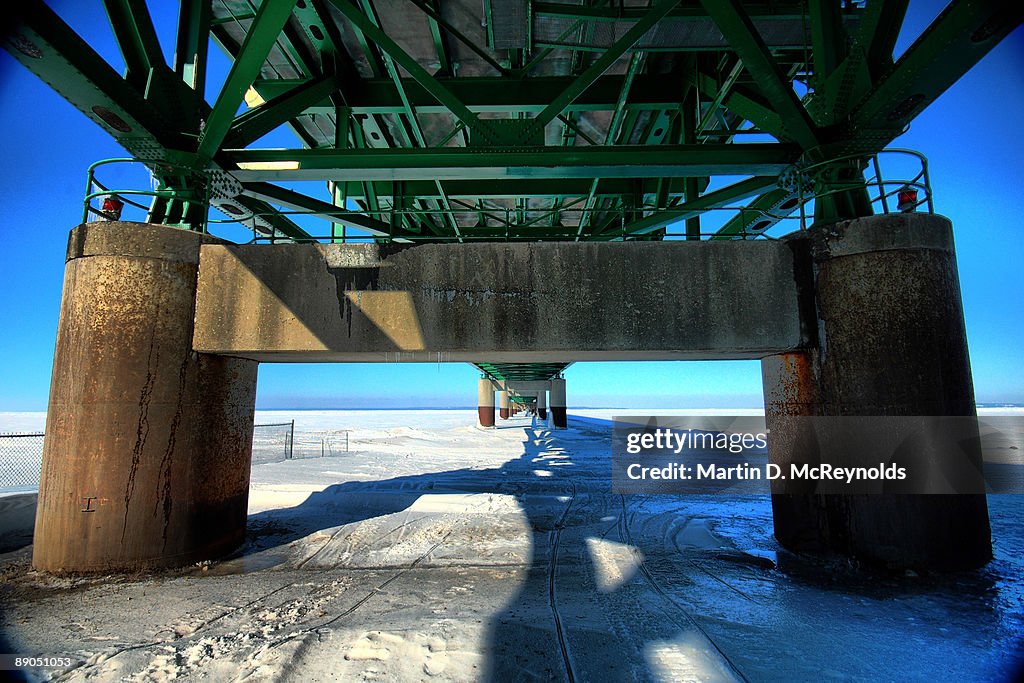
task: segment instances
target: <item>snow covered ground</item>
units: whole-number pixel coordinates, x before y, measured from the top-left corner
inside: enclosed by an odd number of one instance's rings
[[[996,559],[983,572],[951,576],[878,576],[780,553],[772,537],[770,502],[761,496],[617,496],[610,492],[610,418],[624,411],[593,411],[570,415],[570,429],[556,432],[522,417],[501,423],[495,431],[475,428],[475,411],[344,411],[259,413],[258,422],[296,421],[296,453],[316,454],[325,440],[350,429],[350,451],[253,467],[248,544],[230,559],[159,575],[56,580],[30,571],[28,546],[0,556],[0,652],[69,656],[76,665],[41,673],[60,680],[445,681],[484,680],[702,681],[849,680],[1009,680],[1019,662],[1024,628],[1024,496],[990,496]],[[0,417],[2,431],[38,429],[27,416],[11,427]],[[0,518],[19,506],[8,500]]]

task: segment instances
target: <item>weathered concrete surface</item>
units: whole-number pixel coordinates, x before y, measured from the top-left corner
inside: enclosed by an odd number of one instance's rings
[[[480,426],[487,427],[493,427],[495,423],[495,392],[492,381],[482,377],[478,382],[478,419]]]
[[[550,385],[550,407],[553,426],[557,428],[567,428],[566,380],[562,379],[552,379]]]
[[[808,237],[813,255],[812,281],[803,284],[816,290],[817,350],[767,359],[763,363],[766,405],[771,431],[769,450],[772,461],[785,462],[793,445],[786,418],[796,415],[875,415],[971,416],[976,414],[951,226],[944,217],[921,214],[899,214],[860,219],[811,229]],[[985,496],[909,495],[881,494],[868,496],[775,496],[776,535],[782,544],[795,549],[831,549],[887,565],[953,569],[979,567],[991,558],[991,541]]]
[[[168,227],[129,223],[91,223],[71,231],[47,420],[33,559],[36,568],[52,572],[99,572],[182,565],[224,554],[244,540],[257,364],[248,360],[193,353],[191,346],[199,248],[209,238]]]
[[[786,244],[767,241],[744,242],[586,243],[502,243],[413,246],[344,245],[204,246],[202,250],[194,348],[200,352],[229,354],[265,361],[428,361],[509,362],[656,359],[753,358],[802,346],[792,250]]]
[[[506,420],[510,418],[510,397],[508,391],[503,390],[498,392],[499,410],[499,415],[501,419]]]

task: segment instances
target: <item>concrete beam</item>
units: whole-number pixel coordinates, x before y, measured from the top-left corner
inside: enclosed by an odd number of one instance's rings
[[[805,341],[801,331],[793,252],[785,243],[767,241],[705,242],[645,243],[500,243],[405,245],[205,245],[202,249],[194,344],[196,351],[267,361],[571,362],[585,360],[656,360],[757,358],[802,347]]]

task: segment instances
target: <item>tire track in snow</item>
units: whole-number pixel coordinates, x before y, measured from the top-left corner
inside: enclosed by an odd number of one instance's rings
[[[393,533],[401,529],[427,518],[430,515],[424,515],[405,522],[378,536],[368,543],[363,543],[359,549],[361,552],[371,548],[379,542]],[[344,525],[336,531],[311,555],[300,562],[295,568],[301,570],[308,563],[320,555],[337,537],[349,525]],[[346,540],[359,533],[358,523],[356,529],[351,531]],[[349,543],[347,550],[348,554],[353,554],[353,544]]]
[[[636,562],[641,574],[655,592],[659,595],[678,612],[683,615],[688,623],[701,634],[704,638],[718,653],[734,675],[745,683],[749,683],[749,680],[725,652],[700,625],[693,616],[676,601],[655,579],[640,556],[638,550],[633,542],[627,518],[628,513],[625,502],[625,496],[620,494],[622,513],[619,518],[619,533],[621,541],[629,546],[636,559]]]
[[[577,492],[575,483],[573,483],[571,496],[556,524],[554,529],[549,534],[550,557],[549,566],[549,603],[556,629],[559,644],[569,683],[575,683],[576,678],[570,655],[565,631],[557,605],[556,583],[559,545],[561,534],[564,527],[565,520],[575,501]]]

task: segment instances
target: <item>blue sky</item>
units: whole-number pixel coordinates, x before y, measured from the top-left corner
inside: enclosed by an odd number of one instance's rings
[[[1024,30],[1018,29],[914,122],[894,145],[917,149],[929,157],[937,210],[954,222],[976,394],[979,401],[1024,401],[1024,307],[1021,303],[1024,280],[1022,161],[1024,130],[1014,119],[1024,108]],[[103,132],[0,49],[0,127],[4,132],[0,178],[0,318],[7,330],[0,338],[0,410],[43,410],[46,406],[62,280],[64,250],[68,230],[80,222],[86,167],[96,160],[124,155],[124,151]],[[258,407],[364,407],[471,406],[475,401],[477,372],[466,364],[406,364],[262,365],[260,369]],[[569,405],[650,408],[685,407],[755,407],[762,404],[759,362],[581,363],[567,371]],[[114,66],[121,63],[99,0],[55,1],[50,4]],[[941,1],[913,1],[898,49],[903,50],[941,9]],[[171,45],[174,17],[161,6],[177,3],[152,3],[165,47]],[[226,60],[218,54],[211,69],[223,71]]]

